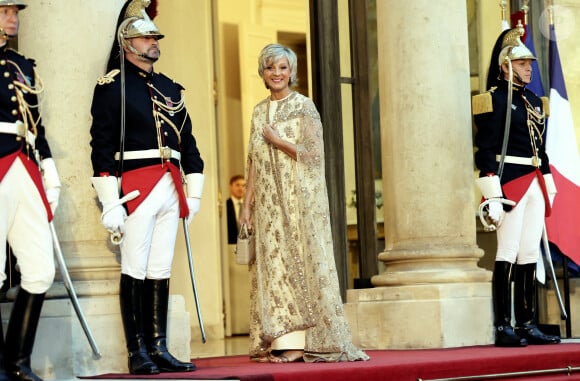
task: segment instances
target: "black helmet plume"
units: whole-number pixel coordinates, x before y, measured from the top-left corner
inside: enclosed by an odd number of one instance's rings
[[[510,30],[509,28],[501,33],[497,39],[493,48],[490,62],[488,72],[486,84],[486,88],[489,89],[497,84],[499,79],[501,79],[501,71],[500,67],[498,63],[500,53],[502,49],[502,44],[505,36]]]

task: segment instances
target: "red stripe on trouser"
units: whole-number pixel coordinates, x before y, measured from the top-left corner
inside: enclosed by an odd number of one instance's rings
[[[551,206],[549,197],[544,177],[540,170],[537,167],[535,170],[539,183],[545,202],[545,217],[549,217],[551,214]]]
[[[181,174],[178,168],[174,165],[169,165],[170,172],[176,187],[178,195],[180,207],[180,218],[186,218],[189,214],[189,210],[185,194],[183,187]]]

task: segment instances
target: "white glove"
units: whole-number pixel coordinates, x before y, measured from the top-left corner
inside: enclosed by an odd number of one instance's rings
[[[476,183],[486,201],[480,205],[480,219],[486,230],[491,231],[496,230],[501,224],[505,214],[503,207],[503,204],[515,206],[515,202],[502,198],[503,194],[499,178],[496,174],[492,176],[486,176],[476,179]],[[486,208],[487,210],[487,216],[483,215]]]
[[[552,174],[544,174],[543,176],[546,186],[546,188],[548,195],[551,207],[553,204],[554,199],[557,193],[557,190]]]
[[[103,212],[101,216],[101,221],[103,226],[110,232],[114,233],[118,233],[125,234],[125,224],[124,224],[127,214],[125,209],[121,204],[111,205],[107,208],[107,204],[103,204]]]
[[[200,204],[201,196],[203,188],[204,180],[204,175],[201,173],[190,173],[185,176],[186,180],[187,190],[187,202],[189,210],[189,213],[187,218],[187,222],[190,223],[195,215],[199,212],[200,208]]]
[[[496,227],[500,226],[502,221],[505,214],[505,212],[503,208],[503,204],[498,200],[490,199],[488,205],[488,218],[493,222]]]
[[[187,219],[188,225],[192,221],[195,215],[199,212],[200,206],[200,199],[196,198],[187,198],[186,200],[188,205],[189,213]]]
[[[45,190],[46,196],[51,208],[53,214],[54,214],[58,206],[61,184],[59,178],[58,172],[56,168],[54,160],[51,158],[45,158],[40,163],[40,167],[42,171]]]
[[[119,195],[117,178],[113,176],[109,176],[107,177],[92,177],[91,179],[93,186],[102,205],[101,223],[107,230],[113,233],[125,233],[125,228],[124,223],[127,216],[126,212],[119,199]]]
[[[49,202],[52,213],[54,215],[58,206],[60,191],[60,187],[56,187],[54,188],[49,188],[45,190],[46,195],[48,202]]]

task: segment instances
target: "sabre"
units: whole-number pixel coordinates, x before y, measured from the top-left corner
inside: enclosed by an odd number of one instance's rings
[[[94,355],[97,360],[102,356],[89,327],[80,305],[64,260],[64,257],[61,250],[59,242],[53,222],[50,222],[50,226],[55,254],[60,272],[66,289],[80,323],[92,349]]]
[[[544,223],[542,234],[542,241],[544,249],[545,256],[547,260],[549,267],[551,276],[554,282],[555,291],[561,312],[561,316],[562,320],[566,320],[568,318],[565,307],[562,300],[557,280],[556,276],[551,257],[551,252],[549,247],[549,243],[545,224]]]
[[[206,336],[202,319],[200,304],[198,296],[196,283],[195,278],[194,271],[190,241],[187,220],[186,222],[186,218],[182,218],[186,247],[190,272],[190,277],[191,279],[197,315],[199,323],[201,333],[202,343],[206,343]]]

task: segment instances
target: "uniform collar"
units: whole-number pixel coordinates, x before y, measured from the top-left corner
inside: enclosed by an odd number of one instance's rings
[[[513,82],[512,91],[515,93],[524,93],[526,89],[526,87],[524,86],[518,85],[514,83]],[[502,79],[500,83],[503,88],[507,89],[508,87],[508,81],[504,79]]]
[[[143,70],[129,61],[127,60],[125,63],[127,69],[136,74],[136,75],[144,80],[150,80],[153,76],[154,71],[152,70],[151,72],[147,72]]]

